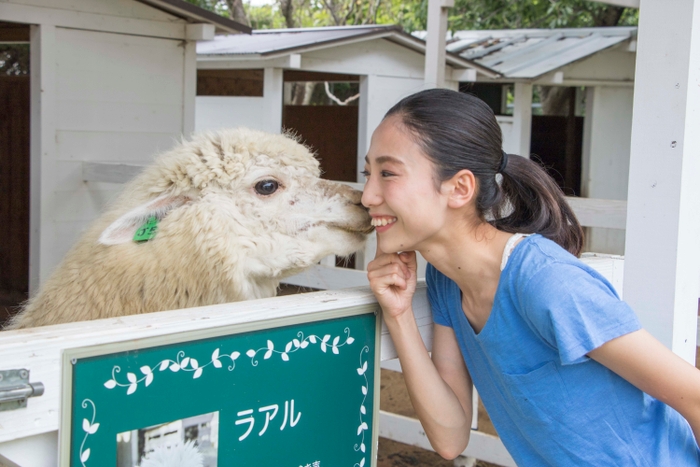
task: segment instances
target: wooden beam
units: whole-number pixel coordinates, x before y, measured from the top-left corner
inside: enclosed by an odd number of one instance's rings
[[[700,218],[697,213],[700,202],[700,131],[700,44],[700,0],[645,0],[640,13],[638,46],[634,95],[626,239],[625,287],[626,299],[639,316],[643,326],[662,342],[689,362],[695,363],[696,331],[700,270]]]
[[[424,79],[426,87],[445,87],[446,40],[448,8],[454,6],[454,0],[428,0],[428,15],[425,60],[425,74]]]
[[[530,154],[532,119],[532,95],[533,89],[531,83],[517,82],[514,85],[514,99],[513,122],[513,135],[516,142],[518,150],[517,154],[523,157],[529,158]]]

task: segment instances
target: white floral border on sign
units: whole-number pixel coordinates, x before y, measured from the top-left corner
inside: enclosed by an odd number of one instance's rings
[[[96,407],[93,401],[89,399],[83,399],[81,406],[86,410],[88,401],[92,407],[92,420],[90,421],[86,418],[83,419],[82,427],[85,432],[85,435],[80,448],[80,460],[83,467],[86,467],[85,463],[87,462],[90,456],[91,452],[90,448],[84,449],[88,436],[97,432],[100,424],[95,422],[96,414]]]
[[[357,373],[364,378],[364,383],[361,387],[363,398],[360,408],[360,416],[359,414],[360,424],[358,427],[357,436],[363,435],[362,436],[360,444],[355,444],[354,449],[356,451],[362,451],[363,455],[359,463],[355,463],[353,467],[364,467],[365,463],[365,455],[366,451],[365,438],[365,431],[368,430],[368,425],[363,419],[363,415],[366,415],[366,410],[365,403],[367,398],[369,383],[366,374],[368,367],[368,361],[362,361],[363,353],[368,353],[370,349],[368,346],[364,346],[360,352],[360,367],[357,369]]]
[[[149,386],[154,380],[154,371],[157,367],[159,372],[169,369],[173,372],[193,373],[193,379],[199,378],[205,368],[211,365],[215,368],[219,368],[223,366],[221,359],[226,358],[232,360],[227,371],[233,371],[240,353],[235,351],[230,354],[221,354],[218,346],[211,355],[211,361],[201,366],[197,360],[186,356],[185,352],[181,350],[176,353],[176,360],[165,359],[153,366],[144,365],[139,369],[143,376],[139,377],[134,372],[128,372],[126,376],[127,382],[119,382],[116,377],[121,371],[121,367],[117,365],[113,366],[111,378],[103,384],[109,390],[119,387],[128,387],[125,395],[131,395],[138,389],[139,383],[144,382],[144,388]],[[304,336],[302,331],[297,332],[297,337],[286,343],[284,351],[276,350],[273,342],[268,339],[266,346],[258,349],[250,349],[245,353],[251,360],[251,365],[256,367],[259,363],[256,357],[259,352],[264,351],[263,360],[270,359],[274,353],[280,354],[281,361],[290,361],[289,355],[317,343],[321,351],[326,353],[329,346],[332,353],[338,355],[341,347],[352,344],[355,339],[350,336],[350,328],[345,326],[344,333],[346,334],[344,342],[340,343],[341,336],[337,336],[331,341],[331,335],[327,334],[322,337],[315,335]],[[368,381],[366,375],[368,364],[362,361],[362,354],[369,352],[369,346],[364,346],[360,353],[360,366],[357,370],[358,374],[364,377],[364,384],[361,389],[364,396],[360,408],[360,424],[357,435],[362,435],[361,444],[355,446],[355,451],[361,450],[365,454],[364,432],[368,429],[367,423],[363,421],[363,417],[366,413],[365,403],[368,392]],[[98,429],[100,424],[95,422],[96,414],[96,407],[93,401],[85,398],[80,406],[87,408],[88,401],[92,406],[92,421],[83,420],[83,429],[86,433],[80,448],[80,458],[82,467],[86,467],[86,463],[90,456],[90,448],[84,449],[88,436],[95,433]],[[365,456],[355,466],[364,467]]]

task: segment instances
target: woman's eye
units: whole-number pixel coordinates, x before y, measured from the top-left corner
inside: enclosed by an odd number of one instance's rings
[[[370,172],[368,170],[364,170],[360,173],[365,177],[369,177],[370,176]]]
[[[382,171],[380,172],[382,177],[389,177],[394,175],[393,173],[385,171]]]
[[[256,183],[255,188],[256,192],[261,195],[265,195],[265,196],[273,194],[279,187],[279,183],[275,180],[263,180]]]

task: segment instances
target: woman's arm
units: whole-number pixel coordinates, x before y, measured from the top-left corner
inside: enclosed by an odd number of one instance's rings
[[[700,371],[675,354],[644,330],[640,330],[619,337],[604,344],[587,355],[616,373],[644,392],[674,408],[689,422],[697,443],[700,439]]]
[[[384,318],[400,359],[405,380],[412,403],[432,446],[441,456],[451,459],[462,453],[469,441],[472,413],[472,383],[459,349],[453,330],[444,326],[434,325],[434,338],[431,358],[422,340],[412,311],[411,302],[415,290],[416,274],[415,253],[384,254],[379,251],[376,259],[367,266],[370,285],[382,308]]]

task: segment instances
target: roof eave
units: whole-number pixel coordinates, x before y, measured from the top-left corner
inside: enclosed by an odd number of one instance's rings
[[[187,20],[190,22],[201,22],[213,24],[216,28],[217,32],[221,32],[233,34],[252,34],[252,28],[243,24],[237,22],[221,16],[182,0],[137,0],[137,1]]]

